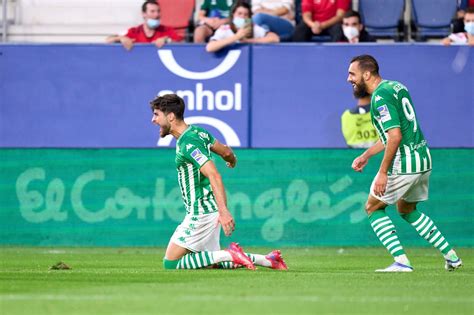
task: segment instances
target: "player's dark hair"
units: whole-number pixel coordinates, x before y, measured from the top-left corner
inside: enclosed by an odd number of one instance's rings
[[[378,63],[375,58],[370,55],[360,55],[353,58],[352,57],[351,63],[356,62],[358,62],[359,67],[363,72],[368,71],[373,75],[378,76],[379,76],[379,67]]]
[[[344,14],[343,18],[357,17],[358,18],[358,22],[361,23],[361,17],[360,15],[357,11],[349,10]]]
[[[175,94],[165,94],[167,95],[158,96],[150,102],[150,106],[152,110],[159,110],[166,114],[170,113],[174,113],[176,118],[180,120],[183,120],[185,108],[185,104],[182,98]]]
[[[145,1],[142,5],[141,9],[143,13],[146,13],[148,4],[156,5],[160,5],[159,4],[157,1],[153,0],[149,0]]]
[[[472,7],[468,7],[465,11],[465,14],[469,13],[470,14],[474,14],[474,6],[470,6]]]

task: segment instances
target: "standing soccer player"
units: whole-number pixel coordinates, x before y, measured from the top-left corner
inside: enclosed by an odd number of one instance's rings
[[[369,196],[365,208],[372,227],[378,238],[394,258],[395,262],[387,268],[375,270],[379,272],[411,272],[413,269],[398,238],[394,225],[385,212],[387,205],[396,204],[400,216],[413,226],[421,237],[427,240],[442,253],[446,261],[445,267],[449,272],[462,266],[462,262],[435,224],[427,215],[416,209],[417,203],[428,199],[428,189],[432,163],[430,152],[417,119],[410,95],[406,87],[400,83],[395,81],[382,80],[379,74],[379,67],[377,62],[371,55],[362,55],[352,58],[349,68],[348,82],[352,84],[355,91],[361,92],[365,91],[371,94],[371,115],[372,123],[378,132],[380,140],[352,162],[352,169],[361,173],[371,157],[385,150],[379,170],[372,183]]]
[[[287,267],[279,250],[275,250],[267,255],[245,254],[238,244],[232,242],[227,250],[220,250],[220,227],[222,226],[227,237],[235,230],[235,222],[227,207],[225,191],[221,177],[211,157],[211,151],[219,155],[227,162],[227,166],[233,168],[237,164],[236,156],[230,148],[216,140],[209,132],[202,128],[186,124],[183,119],[185,107],[183,99],[173,93],[157,97],[150,103],[153,113],[152,123],[160,126],[160,136],[164,137],[170,134],[177,139],[176,146],[176,165],[178,173],[178,180],[187,213],[183,221],[176,229],[169,242],[163,262],[165,269],[197,269],[211,266],[225,268],[235,268],[244,266],[249,269],[255,269],[254,264],[275,269],[287,270]]]

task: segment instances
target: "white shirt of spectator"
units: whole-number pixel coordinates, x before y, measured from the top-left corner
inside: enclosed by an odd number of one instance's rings
[[[225,24],[218,28],[214,34],[210,39],[210,41],[216,40],[220,40],[225,39],[231,37],[235,34],[232,30],[229,24]],[[253,27],[253,38],[264,38],[268,31],[264,28],[260,26],[254,24]]]
[[[288,9],[288,13],[280,17],[288,20],[293,23],[295,22],[295,15],[294,0],[252,0],[252,12],[254,12],[263,8],[264,9],[275,10],[279,8],[284,7]]]
[[[460,32],[462,33],[453,33],[449,35],[449,39],[455,44],[467,44],[468,42],[468,40],[467,33],[466,33]]]

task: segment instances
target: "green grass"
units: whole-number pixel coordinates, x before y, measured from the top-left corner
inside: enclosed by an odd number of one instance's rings
[[[458,253],[463,259],[466,267],[454,272],[446,272],[443,267],[444,261],[434,248],[408,248],[408,254],[416,271],[408,274],[375,274],[374,269],[389,265],[392,261],[383,248],[286,248],[282,250],[290,269],[287,273],[260,268],[254,272],[246,270],[198,270],[164,271],[161,264],[164,249],[148,248],[44,248],[2,247],[0,251],[1,264],[0,275],[0,312],[5,315],[24,314],[198,314],[397,314],[474,314],[474,249],[458,249]],[[73,270],[49,271],[48,267],[62,260],[71,266]],[[248,248],[247,251],[265,253],[269,248]]]

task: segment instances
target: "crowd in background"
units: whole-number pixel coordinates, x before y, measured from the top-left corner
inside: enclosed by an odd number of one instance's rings
[[[181,34],[173,28],[160,23],[162,16],[159,1],[147,0],[142,5],[143,24],[130,28],[126,34],[110,36],[106,39],[108,43],[119,42],[129,51],[135,43],[153,43],[159,48],[169,42],[184,42],[207,43],[206,48],[208,52],[214,52],[234,43],[266,43],[289,42],[335,42],[356,44],[362,42],[374,42],[378,39],[367,32],[359,12],[352,10],[351,0],[250,0],[246,1],[230,0],[205,0],[195,9],[197,18],[195,23],[190,16],[188,28]],[[442,44],[449,45],[453,43],[474,45],[474,0],[458,0],[458,10],[452,21],[452,34],[442,39]]]

